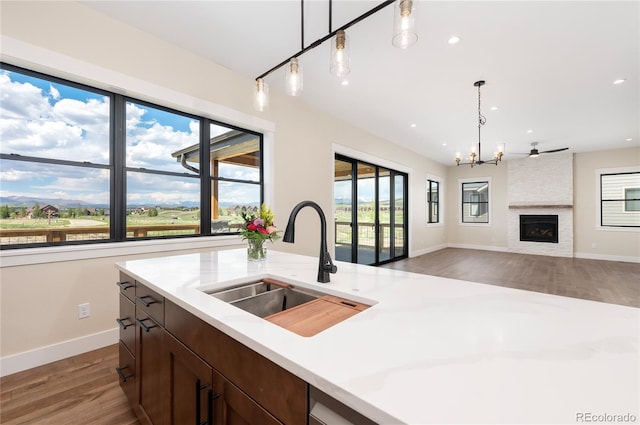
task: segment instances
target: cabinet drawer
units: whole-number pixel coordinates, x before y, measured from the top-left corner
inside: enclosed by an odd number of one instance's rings
[[[136,287],[136,283],[134,279],[120,271],[120,279],[116,283],[120,289],[120,293],[124,295],[132,301],[134,301],[135,297]]]
[[[308,385],[304,381],[257,353],[171,302],[166,301],[166,330],[174,335],[179,340],[223,375],[284,424],[305,424],[307,420]]]
[[[116,369],[119,376],[120,386],[127,397],[131,405],[135,405],[135,359],[121,341],[119,347],[119,363]]]
[[[284,425],[249,397],[241,390],[218,373],[214,372],[213,375],[215,393],[221,396],[213,401],[214,405],[214,423],[227,423],[271,425]]]
[[[119,318],[116,320],[119,325],[119,329],[120,341],[128,348],[131,353],[135,353],[135,304],[121,292],[120,297],[120,303]]]
[[[138,282],[136,284],[136,293],[135,300],[137,308],[139,308],[156,321],[159,325],[164,326],[164,317],[165,313],[164,308],[164,297],[142,284]]]

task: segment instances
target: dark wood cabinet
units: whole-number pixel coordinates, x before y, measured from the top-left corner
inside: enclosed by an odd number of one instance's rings
[[[214,392],[218,397],[213,401],[214,409],[214,425],[284,425],[278,420],[237,387],[226,379],[220,374],[214,371]],[[307,422],[300,422],[301,425]]]
[[[211,424],[213,412],[214,393],[212,381],[213,369],[195,354],[169,334],[164,333],[164,352],[163,359],[165,372],[164,393],[165,407],[164,424]]]
[[[140,309],[136,309],[136,378],[138,382],[138,397],[137,410],[142,421],[151,424],[158,425],[162,423],[163,398],[161,392],[163,381],[163,367],[162,354],[164,329]]]
[[[147,425],[241,425],[245,424],[274,425],[305,425],[307,421],[308,385],[304,381],[163,297],[143,284],[130,279],[135,291],[135,297],[128,292],[121,304],[120,320],[126,324],[134,305],[135,318],[133,343],[121,329],[120,375],[122,388],[127,395],[141,423]],[[121,291],[131,291],[128,285],[121,285]],[[127,345],[133,345],[133,351],[128,350]]]
[[[167,331],[196,353],[229,381],[284,424],[306,424],[307,416],[308,387],[307,383],[286,370],[173,303],[167,300],[165,307],[165,323]]]

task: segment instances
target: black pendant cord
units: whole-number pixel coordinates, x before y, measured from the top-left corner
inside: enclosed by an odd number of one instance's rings
[[[332,33],[332,0],[329,0],[329,10],[328,21],[329,27],[328,29],[329,33]]]
[[[301,50],[305,49],[304,48],[304,0],[301,0]]]
[[[480,90],[481,86],[486,82],[481,81],[476,84],[478,88],[478,158],[477,162],[482,162],[481,159],[481,126],[485,125],[487,119],[482,115],[481,110],[481,97]]]
[[[290,62],[291,59],[298,57],[310,50],[318,46],[332,37],[339,31],[343,31],[384,8],[394,3],[395,0],[387,0],[361,15],[334,31],[330,31],[330,33],[323,37],[315,41],[307,47],[303,48],[298,52],[292,55],[277,65],[257,77],[256,80],[263,78]]]

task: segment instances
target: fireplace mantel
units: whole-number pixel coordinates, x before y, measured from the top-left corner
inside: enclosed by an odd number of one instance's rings
[[[574,205],[560,204],[561,205],[555,204],[511,204],[507,207],[510,209],[572,209]]]

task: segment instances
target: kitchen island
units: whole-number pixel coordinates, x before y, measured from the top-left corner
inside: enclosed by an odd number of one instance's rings
[[[246,262],[246,250],[235,249],[121,262],[118,268],[176,305],[328,395],[378,423],[390,424],[467,423],[579,423],[598,415],[625,415],[633,421],[638,421],[640,393],[640,309],[380,268],[337,262],[338,270],[327,284],[316,283],[317,258],[270,251],[265,262]],[[372,306],[367,309],[311,337],[302,337],[207,294],[226,287],[263,278],[270,278]]]

